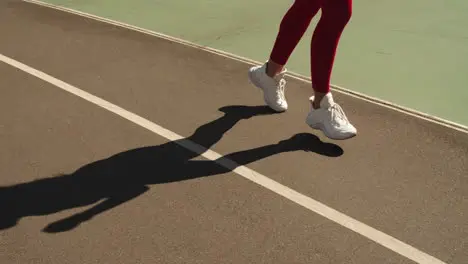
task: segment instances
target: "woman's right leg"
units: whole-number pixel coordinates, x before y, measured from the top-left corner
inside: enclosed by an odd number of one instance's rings
[[[285,111],[288,106],[284,95],[285,83],[283,76],[285,72],[284,67],[290,56],[310,24],[312,18],[316,15],[320,8],[320,0],[295,0],[281,21],[280,28],[268,62],[261,66],[252,67],[249,72],[249,78],[253,84],[263,90],[265,102],[274,110],[280,112]]]
[[[283,67],[288,61],[290,56],[309,26],[311,21],[320,9],[320,0],[295,0],[294,4],[289,9],[281,21],[280,28],[267,65],[267,74],[271,77],[281,72]]]

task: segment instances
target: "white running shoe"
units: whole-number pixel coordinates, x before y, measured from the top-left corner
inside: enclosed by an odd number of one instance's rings
[[[356,129],[349,121],[340,105],[334,102],[332,95],[329,92],[322,100],[320,103],[320,108],[316,109],[312,108],[306,119],[306,122],[311,128],[320,130],[329,138],[337,140],[341,140],[348,139],[355,136],[357,133]],[[313,102],[314,98],[312,95],[309,100]]]
[[[262,66],[254,66],[249,69],[249,78],[252,83],[263,91],[264,96],[264,100],[267,105],[274,110],[278,112],[283,112],[287,110],[288,106],[285,96],[285,89],[286,81],[284,78],[284,74],[287,72],[285,68],[281,73],[277,74],[274,78],[269,77],[266,73],[266,63]]]

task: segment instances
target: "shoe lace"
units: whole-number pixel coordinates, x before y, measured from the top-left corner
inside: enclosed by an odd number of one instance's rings
[[[344,123],[348,123],[349,121],[340,105],[336,103],[335,103],[330,107],[332,122],[335,124],[339,125]]]
[[[281,100],[286,100],[285,97],[285,90],[286,80],[282,78],[279,80],[278,87],[276,90],[276,93],[277,97]]]

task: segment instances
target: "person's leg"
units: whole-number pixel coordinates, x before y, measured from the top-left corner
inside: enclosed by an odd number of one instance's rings
[[[312,19],[318,12],[320,8],[320,0],[296,0],[284,16],[281,22],[278,34],[276,39],[267,64],[267,74],[272,77],[281,72],[286,63],[302,37],[309,26]]]
[[[316,104],[315,106],[318,107],[321,100],[330,90],[330,82],[332,70],[336,53],[340,38],[344,29],[351,17],[352,11],[352,0],[326,0],[328,1],[323,1],[321,18],[314,32],[311,45],[311,75],[312,83],[315,94]]]
[[[352,137],[357,133],[355,127],[351,125],[344,112],[339,105],[334,102],[330,90],[330,80],[335,57],[339,41],[343,31],[351,17],[352,11],[352,0],[327,0],[322,2],[321,6],[322,10],[321,18],[314,32],[311,44],[311,64],[312,86],[315,94],[310,98],[311,102],[311,111],[307,118],[307,123],[313,128],[320,129],[329,137],[335,139],[346,139]]]
[[[256,66],[249,69],[249,77],[252,83],[263,90],[265,102],[273,109],[279,112],[287,110],[287,103],[284,95],[285,81],[283,77],[285,72],[284,66],[295,48],[309,26],[312,19],[320,8],[319,0],[295,0],[284,16],[280,24],[279,31],[268,62],[261,66]]]

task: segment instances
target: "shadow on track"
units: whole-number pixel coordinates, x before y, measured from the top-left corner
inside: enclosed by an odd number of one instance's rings
[[[288,139],[272,144],[233,153],[226,155],[220,159],[233,161],[226,164],[231,164],[224,167],[213,161],[205,160],[190,160],[200,155],[181,146],[196,143],[206,148],[210,148],[221,139],[223,135],[239,121],[262,115],[274,114],[267,106],[229,106],[218,109],[225,114],[219,118],[201,126],[189,137],[155,146],[132,149],[86,165],[71,174],[57,176],[0,188],[0,230],[14,227],[22,217],[52,214],[64,210],[97,204],[86,210],[48,225],[43,231],[50,233],[69,231],[91,218],[128,201],[144,193],[149,189],[149,185],[180,181],[226,173],[234,170],[236,166],[248,164],[282,152],[299,151],[313,152],[331,157],[336,157],[343,154],[343,150],[337,145],[322,142],[317,136],[307,133],[295,135]]]

